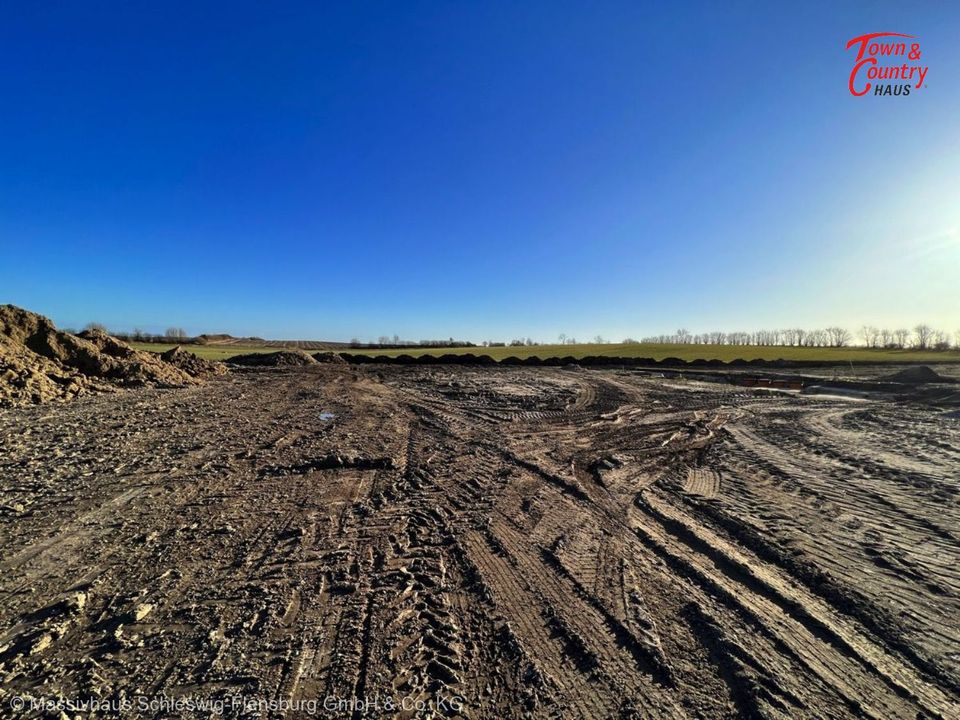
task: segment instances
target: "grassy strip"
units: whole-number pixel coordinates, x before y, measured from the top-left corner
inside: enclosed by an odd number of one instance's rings
[[[408,355],[416,357],[426,355],[465,354],[488,355],[498,361],[513,356],[521,359],[533,356],[542,358],[570,356],[576,358],[591,356],[624,357],[648,357],[657,360],[673,357],[688,361],[700,359],[730,361],[735,359],[752,360],[797,360],[829,363],[848,362],[915,362],[920,363],[943,362],[960,362],[960,351],[924,351],[911,349],[901,350],[855,348],[819,348],[770,346],[716,346],[660,344],[582,344],[578,345],[546,345],[518,347],[419,348],[394,350],[345,350],[355,354],[391,356]],[[229,345],[184,345],[183,348],[205,359],[223,360],[238,354],[278,351],[278,347]],[[149,343],[131,343],[136,349],[163,352],[174,345]]]
[[[183,344],[181,348],[203,358],[209,360],[224,360],[237,355],[251,353],[261,353],[274,352],[283,348],[260,346],[236,345],[205,345]],[[161,353],[173,348],[175,344],[131,342],[131,346],[138,350]]]

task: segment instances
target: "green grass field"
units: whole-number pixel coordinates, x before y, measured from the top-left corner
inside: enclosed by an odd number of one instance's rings
[[[697,359],[730,361],[734,359],[797,360],[824,362],[960,362],[960,351],[937,351],[869,349],[863,348],[817,348],[795,347],[676,345],[666,344],[581,344],[577,345],[546,345],[523,347],[501,347],[435,348],[391,350],[346,350],[358,354],[394,356],[405,354],[413,356],[473,353],[488,355],[498,360],[513,356],[521,358],[536,356],[543,358],[571,356],[577,358],[588,356],[649,357],[658,360],[673,356],[687,361]],[[182,345],[184,349],[206,359],[223,360],[238,354],[277,351],[278,347],[228,345]],[[136,349],[162,352],[174,346],[169,344],[131,343]]]
[[[273,352],[282,348],[259,346],[233,345],[204,345],[182,344],[182,348],[202,358],[210,360],[224,360],[236,355],[251,353]],[[173,348],[176,344],[131,342],[131,346],[139,350],[161,353]]]

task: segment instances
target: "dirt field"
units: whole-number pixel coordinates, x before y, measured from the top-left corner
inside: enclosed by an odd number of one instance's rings
[[[90,717],[89,713],[37,707],[60,700],[96,702],[99,717],[210,717],[215,706],[227,717],[361,717],[806,718],[960,718],[960,422],[928,407],[827,397],[788,396],[740,387],[650,377],[628,371],[543,368],[318,365],[307,368],[237,372],[185,390],[144,389],[0,412],[0,717]]]

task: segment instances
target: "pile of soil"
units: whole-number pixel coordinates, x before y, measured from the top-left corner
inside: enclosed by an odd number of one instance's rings
[[[1,305],[0,310],[0,406],[12,406],[67,399],[89,392],[110,391],[118,387],[134,387],[148,385],[163,387],[182,387],[199,383],[193,372],[164,361],[156,354],[138,351],[100,331],[93,331],[75,335],[57,330],[54,324],[47,318],[12,305]]]
[[[8,337],[0,331],[0,408],[41,402],[53,399],[68,399],[93,389],[109,389],[106,387],[98,388],[88,378],[34,353],[21,344],[10,342]]]
[[[954,380],[940,375],[928,366],[915,366],[881,378],[884,381],[908,384],[943,383],[947,383],[954,382]]]
[[[346,364],[346,361],[340,353],[332,352],[318,352],[313,355],[313,357],[318,363],[337,364]]]
[[[283,367],[311,365],[317,362],[314,357],[301,350],[285,350],[269,353],[254,353],[239,355],[228,358],[225,362],[238,365],[261,367]]]
[[[81,368],[87,374],[106,378],[122,386],[140,386],[148,384],[163,387],[180,387],[197,384],[197,380],[189,373],[162,360],[160,356],[154,353],[139,351],[101,331],[86,331],[75,337],[80,341],[89,343],[98,354],[90,365],[85,369]]]
[[[201,378],[215,377],[226,373],[228,368],[222,363],[209,361],[198,357],[192,353],[183,350],[179,345],[159,355],[162,360],[186,372],[194,377]]]

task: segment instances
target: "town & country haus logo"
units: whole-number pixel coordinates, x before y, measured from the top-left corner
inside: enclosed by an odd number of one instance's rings
[[[862,96],[868,93],[883,96],[888,95],[907,96],[912,91],[922,89],[929,67],[923,64],[921,46],[912,35],[886,32],[866,34],[850,39],[845,48],[856,47],[857,51],[854,65],[849,77],[849,90],[853,96]]]

